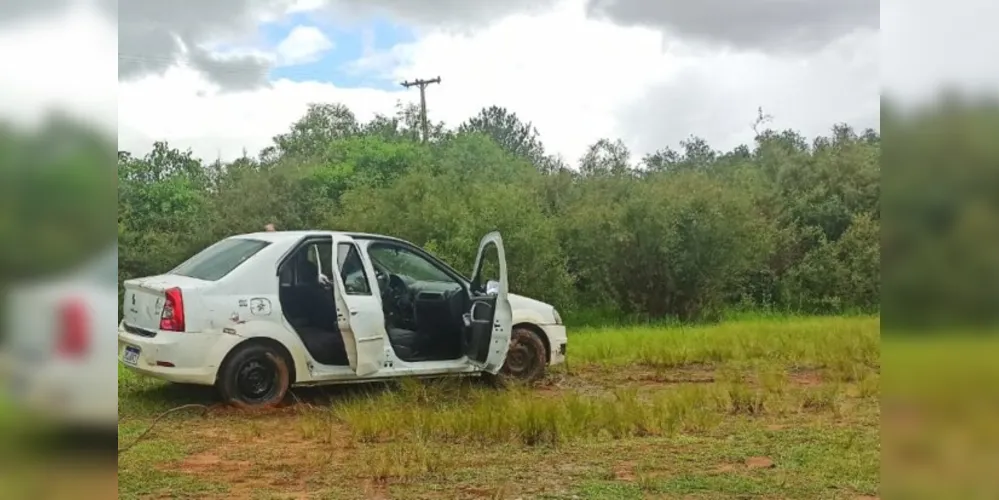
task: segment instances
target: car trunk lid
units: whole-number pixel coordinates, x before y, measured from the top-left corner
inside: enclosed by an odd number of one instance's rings
[[[126,325],[154,332],[160,329],[163,310],[166,303],[166,294],[169,289],[178,288],[183,292],[187,292],[203,288],[209,282],[178,275],[161,275],[124,281],[123,316]]]

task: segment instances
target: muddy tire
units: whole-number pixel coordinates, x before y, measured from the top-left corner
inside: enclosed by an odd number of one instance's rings
[[[544,342],[538,334],[527,328],[514,328],[512,335],[511,344],[506,361],[499,374],[495,376],[487,376],[487,380],[496,387],[504,387],[514,384],[527,384],[535,382],[544,378],[547,368],[547,352]]]
[[[248,344],[239,347],[229,356],[220,370],[216,385],[223,402],[242,409],[261,409],[272,408],[283,402],[290,388],[290,373],[287,360],[281,354],[269,346],[258,344]]]

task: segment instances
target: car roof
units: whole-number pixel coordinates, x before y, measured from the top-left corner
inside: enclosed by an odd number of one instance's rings
[[[293,244],[306,237],[320,235],[342,235],[357,239],[379,240],[385,242],[394,242],[415,248],[429,256],[448,269],[458,277],[467,282],[468,278],[445,262],[434,256],[410,242],[399,238],[372,233],[319,230],[298,230],[296,231],[269,231],[235,235],[230,238],[254,239],[271,243],[289,243]]]
[[[404,243],[410,243],[398,238],[384,235],[369,233],[337,231],[323,230],[297,230],[293,231],[268,231],[234,235],[233,238],[254,239],[274,243],[284,242],[290,240],[297,241],[307,236],[328,234],[335,235],[342,235],[357,239],[374,239]]]
[[[248,239],[254,239],[274,243],[289,240],[297,240],[309,235],[320,233],[330,233],[330,231],[268,231],[264,232],[259,232],[236,235],[232,236],[233,238]]]

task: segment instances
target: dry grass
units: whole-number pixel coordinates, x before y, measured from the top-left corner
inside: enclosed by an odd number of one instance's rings
[[[333,407],[328,425],[345,424],[355,439],[363,443],[413,440],[482,445],[513,444],[528,446],[555,446],[588,439],[613,439],[674,436],[678,433],[704,432],[716,428],[727,415],[778,416],[811,411],[838,412],[840,402],[847,398],[846,387],[837,383],[789,387],[788,378],[767,374],[772,378],[761,377],[761,383],[736,381],[709,385],[695,384],[656,389],[629,387],[615,389],[608,395],[584,395],[569,391],[554,396],[527,389],[495,392],[449,382],[427,385],[411,381],[395,391],[353,397]]]
[[[749,321],[688,330],[645,328],[585,331],[571,335],[571,362],[539,387],[500,391],[472,381],[406,381],[390,387],[332,390],[327,395],[299,392],[306,403],[259,416],[218,409],[205,419],[175,417],[119,462],[119,493],[122,498],[172,497],[193,498],[660,498],[726,498],[737,495],[777,498],[857,498],[879,494],[880,347],[878,318],[832,318],[777,321]],[[120,440],[128,441],[159,409],[180,403],[210,400],[210,392],[189,392],[126,376],[120,383]]]

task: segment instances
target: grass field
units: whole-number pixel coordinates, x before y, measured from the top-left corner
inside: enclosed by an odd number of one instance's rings
[[[118,458],[118,498],[320,498],[343,499],[414,498],[439,499],[471,498],[620,499],[659,498],[874,498],[880,494],[880,320],[876,317],[748,320],[701,328],[635,328],[595,329],[571,332],[569,364],[556,370],[537,388],[499,391],[473,381],[405,382],[401,384],[294,391],[299,403],[271,412],[249,414],[214,405],[205,416],[198,412],[171,415],[135,447]],[[214,403],[213,391],[172,386],[119,371],[119,447],[132,443],[162,411],[187,403]]]

